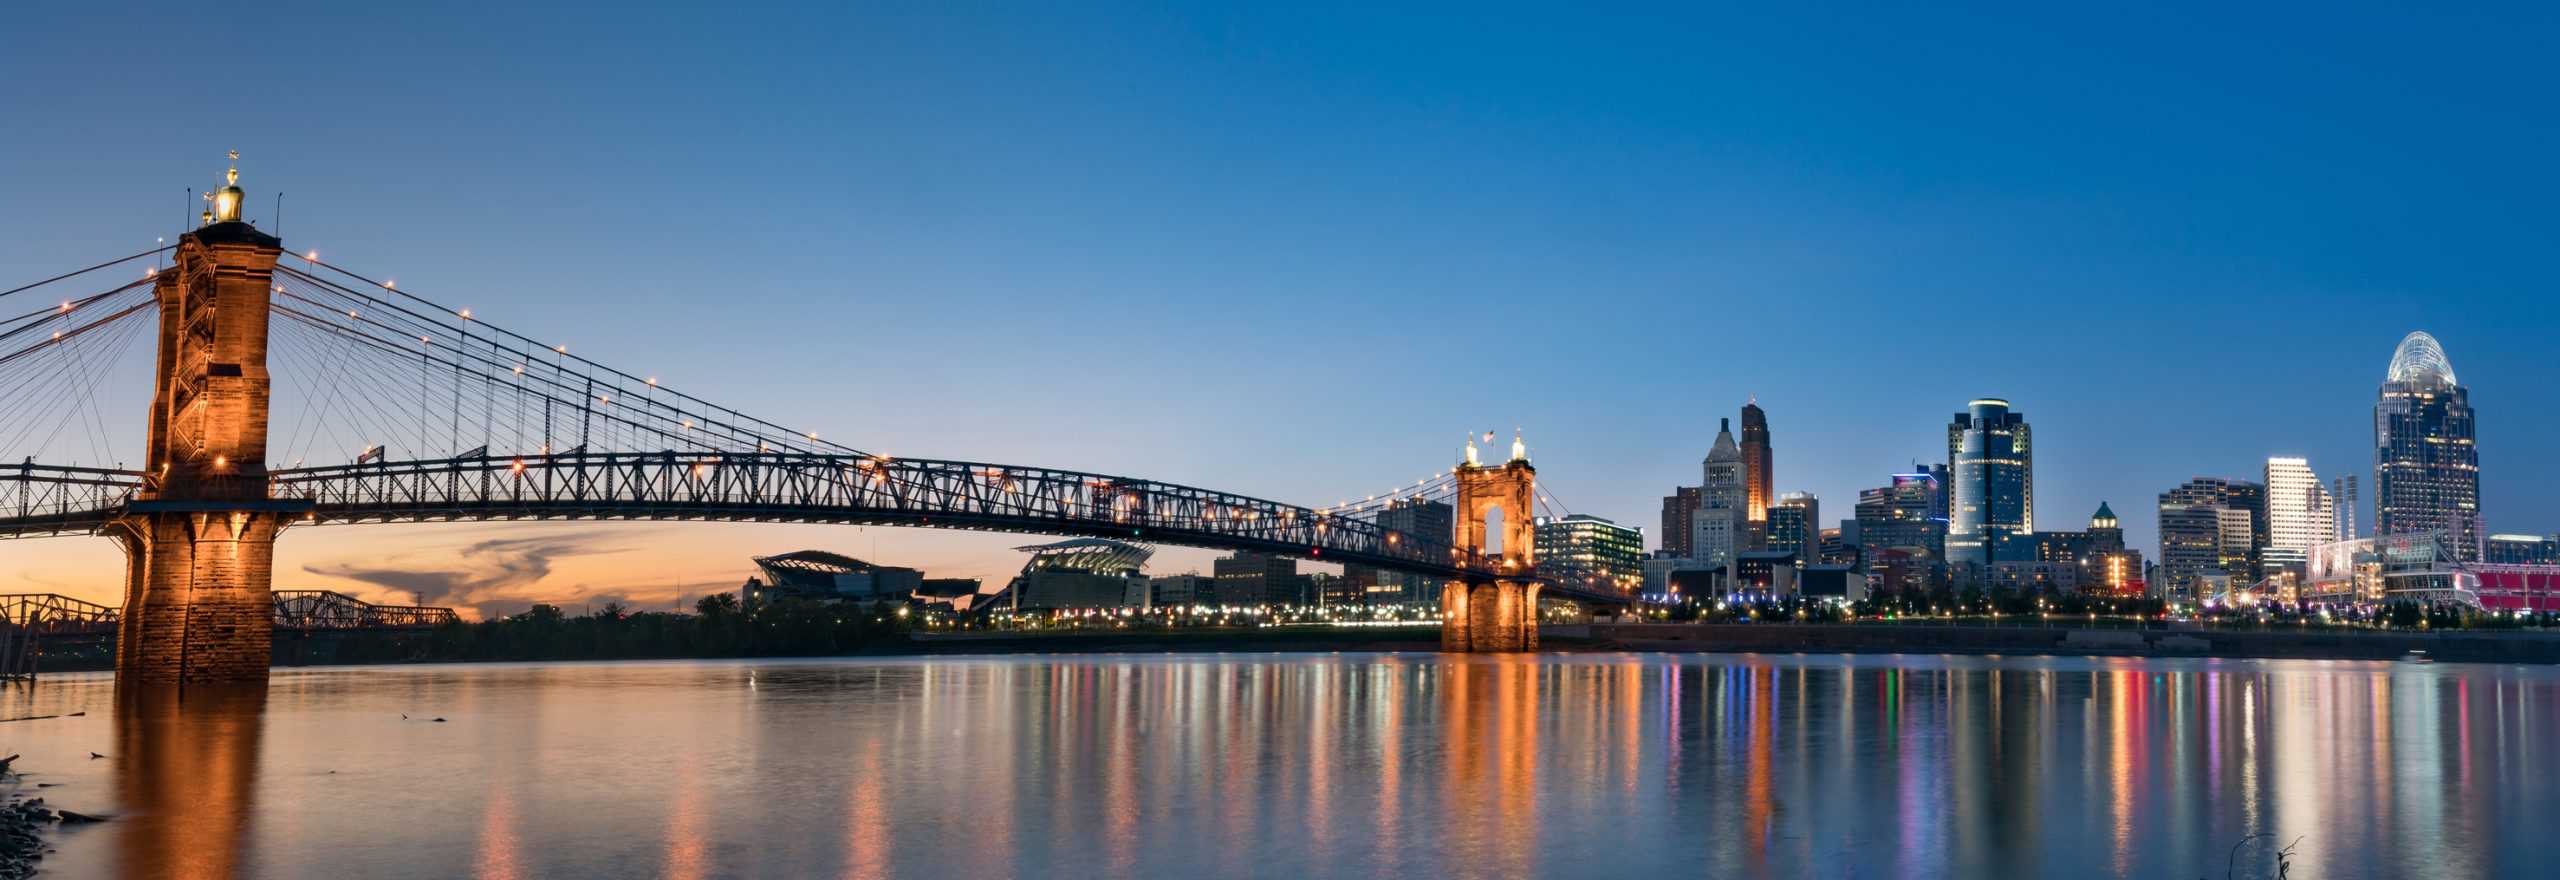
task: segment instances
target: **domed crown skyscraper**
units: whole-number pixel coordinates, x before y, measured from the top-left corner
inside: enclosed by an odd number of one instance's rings
[[[2410,332],[2394,350],[2375,410],[2375,476],[2376,534],[2383,535],[2440,532],[2447,550],[2460,560],[2478,560],[2482,536],[2474,413],[2443,348],[2428,332]]]

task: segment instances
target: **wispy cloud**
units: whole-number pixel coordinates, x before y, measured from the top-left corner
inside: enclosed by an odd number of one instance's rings
[[[452,544],[430,545],[388,556],[304,564],[303,571],[312,575],[353,581],[388,590],[416,603],[473,609],[483,616],[518,612],[533,601],[596,598],[608,591],[589,589],[586,584],[564,585],[549,582],[557,564],[569,559],[619,554],[633,551],[634,533],[628,529],[605,531],[589,529],[549,530],[528,534],[518,525],[508,537],[488,537]],[[611,590],[617,598],[623,590]]]

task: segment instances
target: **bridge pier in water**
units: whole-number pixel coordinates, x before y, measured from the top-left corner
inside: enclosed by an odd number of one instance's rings
[[[1505,574],[1517,574],[1517,578],[1499,577],[1489,582],[1452,581],[1443,586],[1441,650],[1452,652],[1501,652],[1535,650],[1538,642],[1537,585],[1528,579],[1535,576],[1533,508],[1536,476],[1522,443],[1515,437],[1510,460],[1499,466],[1480,465],[1472,438],[1465,448],[1464,459],[1455,469],[1456,550]]]
[[[1473,584],[1454,581],[1444,586],[1442,594],[1443,625],[1440,649],[1450,652],[1502,652],[1535,650],[1538,646],[1537,585],[1516,580]]]
[[[283,522],[274,512],[138,513],[117,522],[108,530],[128,555],[127,595],[118,628],[117,663],[119,685],[156,685],[266,680],[275,614],[271,591],[273,545]]]

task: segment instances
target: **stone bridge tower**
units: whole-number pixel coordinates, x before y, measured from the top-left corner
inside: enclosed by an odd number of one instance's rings
[[[151,405],[143,486],[122,516],[105,529],[128,554],[128,581],[117,650],[119,686],[265,681],[270,656],[272,548],[289,512],[269,498],[266,461],[270,382],[267,360],[270,298],[281,241],[240,220],[242,196],[234,166],[199,228],[180,237],[172,267],[155,278],[159,320],[155,395]]]
[[[1456,548],[1493,563],[1497,575],[1488,582],[1451,581],[1442,590],[1443,617],[1442,650],[1462,653],[1535,650],[1538,640],[1533,511],[1536,474],[1522,441],[1515,435],[1509,460],[1498,467],[1481,464],[1472,437],[1464,450],[1464,459],[1456,468]],[[1499,513],[1499,547],[1493,547],[1490,522]]]

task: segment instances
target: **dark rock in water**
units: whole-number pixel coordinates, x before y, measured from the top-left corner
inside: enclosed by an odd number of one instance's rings
[[[95,817],[68,811],[59,812],[46,808],[42,797],[10,800],[0,806],[0,880],[16,880],[34,875],[39,860],[52,851],[38,834],[45,824],[60,820],[79,821],[96,821]]]

